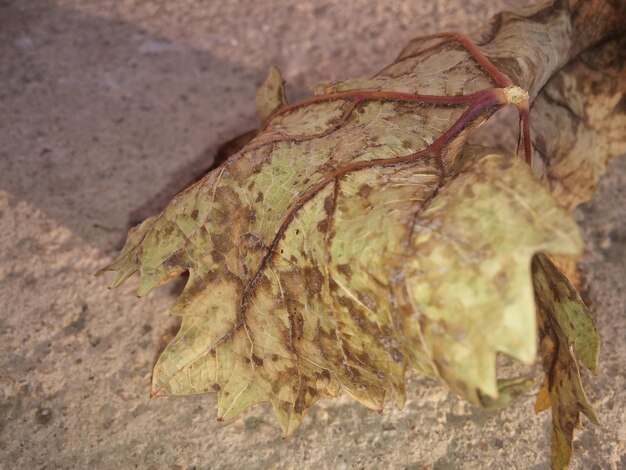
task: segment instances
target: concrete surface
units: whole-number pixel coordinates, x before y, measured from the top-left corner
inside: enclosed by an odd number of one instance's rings
[[[0,0],[0,467],[4,469],[104,468],[188,469],[257,468],[354,468],[469,469],[548,468],[550,414],[533,415],[531,394],[501,412],[486,414],[458,400],[433,381],[412,377],[407,405],[401,412],[389,408],[378,416],[344,397],[317,405],[294,437],[283,441],[269,406],[257,406],[229,424],[215,422],[215,396],[149,400],[150,372],[162,336],[172,324],[167,312],[180,286],[162,288],[139,302],[135,297],[136,279],[115,292],[106,290],[107,279],[92,276],[119,250],[128,227],[160,209],[176,193],[208,168],[218,145],[256,124],[253,97],[270,64],[280,65],[287,79],[290,100],[306,96],[306,86],[327,79],[369,74],[394,58],[403,44],[415,35],[450,29],[468,30],[508,3],[476,0],[309,2],[289,0],[271,2],[166,0]],[[599,377],[589,392],[605,426],[589,426],[577,434],[575,469],[626,469],[626,363],[625,269],[626,247],[626,160],[615,160],[595,200],[577,213],[589,247],[583,265],[588,281],[587,292],[597,316],[604,343]]]

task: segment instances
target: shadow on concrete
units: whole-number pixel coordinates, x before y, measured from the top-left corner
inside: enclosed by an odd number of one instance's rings
[[[27,201],[95,247],[112,254],[121,246],[128,228],[162,209],[172,197],[209,170],[219,145],[258,125],[254,105],[254,94],[267,72],[215,57],[210,51],[195,49],[187,44],[156,36],[132,24],[97,17],[37,0],[30,2],[5,2],[0,5],[0,67],[0,109],[9,123],[2,126],[3,144],[0,150],[0,188],[10,193],[16,202]],[[303,86],[290,91],[300,97],[306,94]]]

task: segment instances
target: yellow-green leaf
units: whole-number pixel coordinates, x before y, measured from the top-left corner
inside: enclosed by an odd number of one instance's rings
[[[265,81],[256,93],[256,103],[257,111],[262,122],[266,122],[268,118],[286,104],[284,85],[284,81],[280,71],[277,67],[272,66],[269,71],[268,76]]]
[[[189,270],[189,280],[173,312],[183,317],[180,332],[164,351],[154,370],[153,395],[179,395],[217,391],[219,417],[228,418],[254,403],[271,400],[285,434],[291,433],[317,398],[336,396],[340,386],[364,405],[380,410],[386,395],[395,394],[398,405],[404,401],[404,372],[410,362],[423,372],[436,375],[461,395],[479,404],[478,391],[496,398],[495,357],[499,350],[527,362],[533,360],[536,330],[529,263],[536,250],[574,253],[581,247],[575,223],[555,204],[524,163],[512,157],[472,153],[460,174],[441,177],[436,160],[424,157],[409,165],[358,168],[328,182],[304,202],[291,201],[291,215],[276,218],[273,213],[286,198],[284,185],[253,199],[257,179],[272,178],[281,168],[266,164],[258,170],[249,169],[249,183],[234,183],[241,173],[227,165],[179,195],[163,213],[135,232],[114,267],[124,273],[141,271],[140,291],[141,295],[173,272]],[[290,171],[299,170],[295,160]],[[269,196],[277,202],[268,206]]]
[[[577,357],[592,371],[596,372],[599,349],[599,339],[594,320],[579,296],[567,280],[544,255],[537,255],[533,260],[533,279],[537,304],[537,313],[542,361],[546,376],[546,381],[540,392],[537,410],[545,409],[549,401],[552,409],[553,434],[552,441],[552,469],[564,469],[571,459],[573,434],[574,429],[580,425],[579,413],[584,413],[594,424],[599,424],[598,417],[587,399],[582,386]]]

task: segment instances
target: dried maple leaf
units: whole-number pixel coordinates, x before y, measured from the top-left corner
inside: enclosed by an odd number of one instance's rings
[[[290,106],[285,103],[282,77],[276,68],[256,96],[263,127],[255,138],[218,168],[174,198],[164,211],[131,230],[121,255],[106,269],[117,270],[114,288],[138,270],[140,274],[139,296],[182,272],[189,271],[189,279],[172,312],[182,317],[181,329],[162,354],[154,369],[152,395],[159,396],[217,392],[219,419],[228,419],[255,403],[270,401],[285,435],[293,433],[315,400],[336,396],[342,388],[365,406],[379,410],[390,395],[400,407],[405,399],[405,374],[408,367],[440,379],[463,398],[484,407],[503,405],[527,380],[497,382],[495,364],[499,351],[528,364],[535,359],[537,334],[535,295],[540,306],[539,329],[555,423],[553,466],[569,462],[572,432],[579,410],[596,419],[582,392],[572,345],[586,358],[576,327],[588,324],[588,315],[575,314],[561,300],[565,278],[544,258],[537,260],[534,291],[529,268],[536,252],[574,256],[582,246],[576,225],[565,210],[580,200],[559,189],[570,184],[564,168],[580,168],[579,153],[591,147],[548,147],[560,129],[552,124],[534,130],[538,151],[532,152],[529,110],[532,103],[543,103],[537,114],[545,121],[558,106],[550,101],[556,88],[570,101],[570,87],[558,85],[589,77],[575,66],[560,70],[569,60],[617,28],[619,15],[607,2],[573,2],[573,15],[563,2],[522,15],[504,14],[476,35],[476,42],[453,32],[414,39],[393,63],[371,78],[347,80],[318,86],[313,97]],[[503,156],[489,149],[466,146],[466,140],[476,127],[508,103],[517,106],[520,116],[518,156]],[[590,3],[605,27],[603,32],[589,31],[583,20]],[[590,132],[598,138],[624,138],[617,128],[606,133],[606,120]],[[620,147],[614,146],[595,158],[604,161]],[[594,99],[583,99],[581,110],[593,108]]]

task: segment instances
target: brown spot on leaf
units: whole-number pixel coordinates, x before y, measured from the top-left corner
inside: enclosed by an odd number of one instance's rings
[[[398,349],[394,348],[390,348],[389,352],[392,358],[395,362],[400,363],[404,362],[404,357],[403,355]]]
[[[406,139],[402,141],[402,145],[405,149],[409,150],[412,149],[413,145],[414,145],[412,141],[407,139]]]
[[[375,297],[371,295],[366,292],[357,292],[357,297],[361,303],[365,305],[368,309],[372,311],[376,311],[377,309],[377,304],[375,300]]]
[[[333,215],[335,203],[334,195],[332,194],[327,196],[324,200],[324,210],[328,217],[330,217]]]
[[[219,226],[223,225],[229,222],[229,215],[228,211],[222,210],[218,207],[215,207],[211,213],[211,217],[212,221],[213,222]]]
[[[321,272],[317,266],[312,267],[308,266],[303,269],[303,275],[305,279],[305,286],[309,297],[316,296],[320,294],[324,282],[324,278]]]
[[[364,184],[360,186],[358,191],[358,195],[363,198],[366,198],[372,193],[373,189],[369,184]]]
[[[298,300],[298,296],[294,295],[291,291],[285,291],[283,297],[282,295],[282,299],[286,305],[287,311],[291,314],[295,314],[300,310],[304,309],[304,304]]]
[[[298,396],[294,404],[294,410],[299,416],[304,412],[307,402],[307,395],[312,398],[317,396],[316,390],[310,387],[302,387],[302,391]]]
[[[246,249],[246,250],[255,251],[262,249],[264,247],[264,243],[261,235],[255,232],[247,232],[240,236],[239,241],[240,246]]]
[[[237,214],[239,210],[242,205],[239,197],[233,188],[228,186],[220,186],[215,189],[215,202],[221,206],[221,211],[230,214]]]
[[[185,258],[186,258],[184,249],[179,249],[163,261],[163,266],[168,269],[175,268],[188,268]]]
[[[350,279],[352,275],[352,270],[350,265],[348,264],[339,264],[341,265],[337,265],[337,270],[347,278]]]
[[[352,318],[355,322],[362,330],[367,331],[369,322],[361,310],[354,307],[354,304],[351,302],[347,303],[345,298],[342,298],[344,302],[339,302],[350,305],[349,309],[349,313]]]
[[[225,256],[220,252],[216,250],[212,250],[211,253],[211,257],[214,262],[217,263],[221,262],[225,260]]]
[[[565,300],[564,297],[562,290],[557,286],[550,286],[551,288],[551,293],[553,294],[555,302],[557,303],[561,303]]]
[[[246,220],[251,224],[253,224],[256,220],[256,212],[254,209],[250,208],[249,207],[246,211]]]
[[[304,319],[302,315],[298,312],[289,312],[290,333],[289,343],[291,351],[295,351],[295,342],[303,337]]]
[[[227,253],[233,248],[233,244],[231,240],[229,235],[223,234],[211,234],[211,240],[215,249],[223,253]]]

